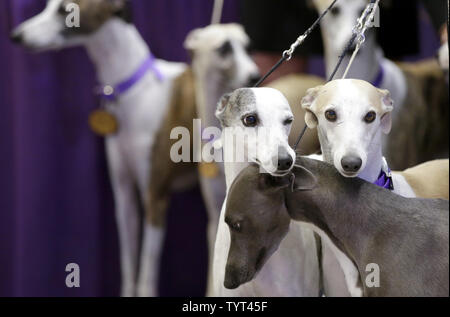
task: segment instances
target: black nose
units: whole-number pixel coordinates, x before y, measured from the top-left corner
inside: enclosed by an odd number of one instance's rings
[[[361,158],[354,156],[344,156],[341,161],[342,169],[343,167],[344,171],[353,173],[357,172],[361,168],[362,162]]]
[[[259,73],[255,73],[251,75],[248,80],[248,87],[252,87],[258,82],[260,78],[260,74]]]
[[[284,147],[279,147],[278,152],[278,162],[277,167],[278,171],[284,171],[289,170],[292,166],[293,160],[291,156]]]
[[[22,34],[19,32],[17,32],[13,31],[10,35],[10,37],[11,41],[18,44],[22,43],[23,39]]]

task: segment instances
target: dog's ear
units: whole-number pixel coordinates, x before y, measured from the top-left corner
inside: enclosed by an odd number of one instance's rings
[[[318,86],[313,88],[308,89],[306,95],[302,98],[301,103],[302,108],[306,110],[305,115],[305,121],[307,125],[310,129],[315,129],[318,123],[318,120],[312,109],[314,102],[316,99],[318,95],[320,90],[323,86]]]
[[[216,111],[215,114],[216,118],[222,123],[223,123],[223,115],[229,103],[232,93],[227,93],[222,96],[217,105]]]
[[[331,3],[331,0],[309,0],[308,2],[307,0],[307,5],[312,6],[312,8],[315,8],[318,12],[322,13]]]
[[[293,181],[292,187],[294,191],[305,191],[314,189],[317,185],[318,183],[317,179],[313,173],[311,171],[304,167],[299,165],[295,165],[295,171],[294,173],[295,177]]]
[[[110,3],[112,7],[112,9],[115,15],[123,20],[128,23],[132,23],[132,12],[130,0],[109,0]]]
[[[258,184],[258,188],[265,191],[269,190],[271,191],[275,191],[280,190],[286,188],[291,185],[290,184],[290,178],[287,176],[274,176],[268,173],[260,173],[259,176]]]
[[[380,121],[381,129],[383,133],[387,134],[390,132],[392,125],[392,120],[391,111],[392,113],[394,107],[394,103],[388,90],[378,89],[379,92],[381,97],[381,104],[383,113],[382,113]]]
[[[129,1],[127,0],[111,0],[107,1],[108,4],[114,12],[118,12],[117,13],[123,10],[129,3]]]
[[[195,51],[199,46],[201,42],[200,34],[202,30],[200,29],[195,29],[191,31],[190,31],[187,36],[183,44],[183,47],[187,50],[191,57],[193,57]]]

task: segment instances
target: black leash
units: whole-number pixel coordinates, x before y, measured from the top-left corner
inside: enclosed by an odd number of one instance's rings
[[[327,81],[328,82],[332,81],[334,77],[339,69],[341,65],[343,60],[347,54],[351,49],[358,35],[355,31],[352,36],[348,42],[342,53],[339,57],[339,58],[338,62],[330,76]],[[297,150],[297,148],[307,129],[307,126],[305,122],[305,125],[302,130],[294,146],[294,150]],[[370,4],[372,5],[375,4],[376,0],[371,0]]]
[[[262,77],[260,79],[253,87],[257,87],[261,85],[265,80],[269,76],[285,61],[291,59],[292,55],[297,47],[306,39],[319,24],[322,19],[335,4],[339,0],[334,0],[329,6],[315,21],[300,37],[298,37],[296,41],[291,45],[290,49],[283,52],[282,56],[278,62]]]
[[[285,61],[289,61],[291,58],[295,50],[307,37],[317,26],[323,18],[335,4],[338,0],[334,0],[328,7],[304,33],[291,45],[290,49],[283,52],[282,56],[278,62],[253,86],[258,87]],[[327,81],[328,82],[332,80],[341,66],[343,60],[347,54],[350,50],[358,35],[355,31],[353,34],[343,51],[339,58],[338,62],[330,76]],[[294,146],[294,150],[296,150],[307,129],[306,123],[299,135]],[[369,5],[374,5],[377,0],[371,0]],[[366,12],[365,18],[370,12]]]
[[[253,86],[256,87],[257,87],[265,81],[265,79],[271,75],[286,59],[287,61],[287,57],[284,53],[283,55],[279,61],[262,77],[258,80],[258,82]]]

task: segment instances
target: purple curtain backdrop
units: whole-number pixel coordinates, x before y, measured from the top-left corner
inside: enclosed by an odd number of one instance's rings
[[[2,111],[0,118],[0,296],[115,296],[119,294],[120,281],[117,237],[112,196],[106,168],[103,140],[91,133],[87,125],[88,113],[97,106],[91,92],[96,83],[92,66],[82,48],[35,55],[9,43],[9,33],[13,27],[44,9],[46,0],[0,0],[0,107]],[[204,294],[206,275],[206,216],[198,189],[190,193],[184,193],[175,197],[169,211],[169,228],[164,250],[160,288],[161,295],[200,296]],[[186,61],[187,56],[181,45],[188,31],[209,24],[213,0],[132,0],[134,21],[157,57],[175,61]],[[70,289],[65,286],[65,265],[72,262],[79,263],[81,271],[81,287]],[[224,9],[224,22],[237,21],[237,1],[227,0]]]
[[[92,65],[81,48],[36,55],[30,54],[10,44],[8,37],[12,27],[41,11],[45,5],[46,0],[0,0],[0,108],[2,112],[0,119],[0,296],[118,296],[120,283],[117,236],[112,195],[108,178],[102,139],[92,134],[87,125],[87,115],[97,106],[91,92],[96,83]],[[160,282],[160,293],[164,296],[200,296],[204,294],[206,277],[206,214],[197,189],[173,197],[168,216],[168,231],[164,251]],[[188,61],[182,43],[188,31],[209,24],[213,0],[133,0],[134,21],[156,56],[173,61]],[[409,60],[432,56],[437,46],[437,39],[426,16],[421,14],[421,53]],[[81,270],[81,288],[65,288],[65,265],[71,262],[79,263]],[[225,0],[223,22],[239,21],[239,0]],[[310,65],[310,72],[323,75],[323,62],[314,58]]]

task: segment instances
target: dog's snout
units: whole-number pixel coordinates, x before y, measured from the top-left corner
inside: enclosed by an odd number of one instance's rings
[[[15,43],[20,44],[23,42],[23,37],[21,32],[13,31],[12,33],[11,31],[10,37],[11,41]]]
[[[226,266],[225,275],[224,286],[228,289],[234,289],[240,286],[241,283],[240,278],[240,271],[236,266],[232,265],[228,265]]]
[[[261,76],[260,75],[259,73],[254,73],[250,75],[248,81],[248,85],[249,87],[253,87],[259,80]]]
[[[362,159],[356,156],[344,156],[341,161],[341,163],[342,167],[345,172],[354,173],[358,172],[362,165]]]
[[[285,171],[289,170],[292,166],[293,162],[293,158],[291,156],[284,147],[279,147],[278,150],[278,162],[277,167],[278,171]]]

